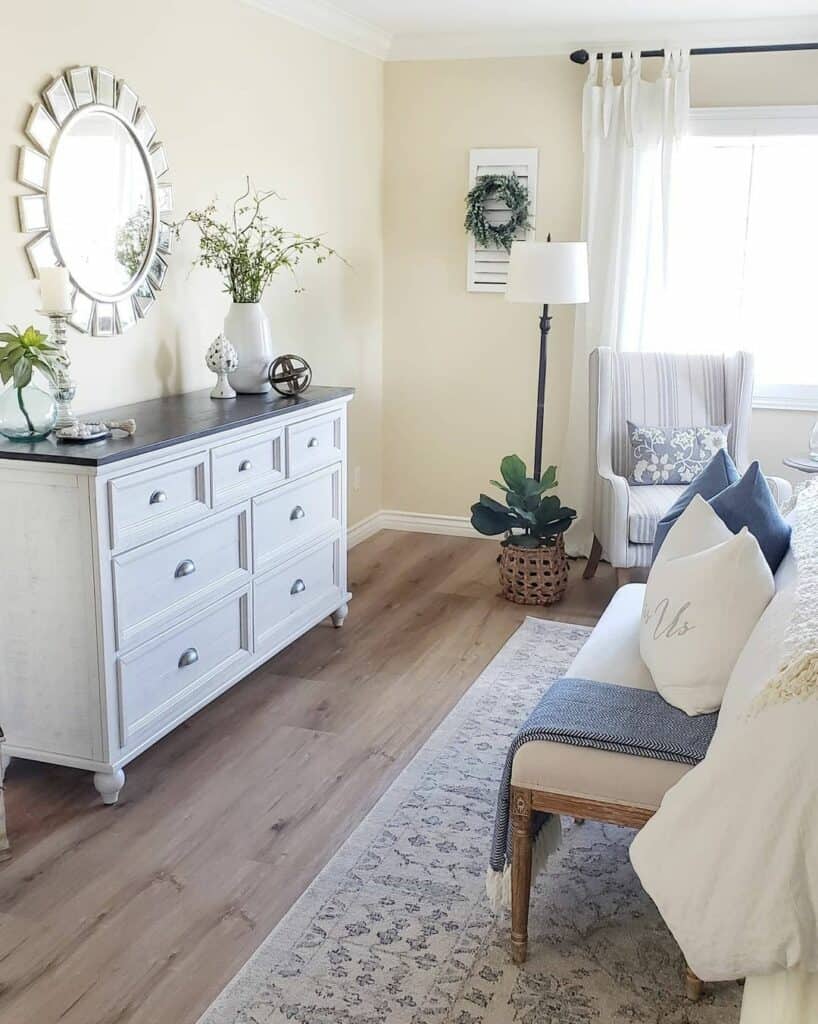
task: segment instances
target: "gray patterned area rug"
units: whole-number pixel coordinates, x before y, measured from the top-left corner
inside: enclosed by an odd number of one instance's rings
[[[700,1004],[688,1004],[683,996],[681,955],[649,898],[642,891],[626,855],[633,832],[590,822],[583,825],[565,824],[563,844],[535,884],[531,900],[529,961],[519,968],[509,960],[509,919],[494,917],[486,902],[484,883],[498,783],[508,742],[548,683],[564,673],[590,631],[583,627],[528,618],[369,814],[203,1017],[200,1024],[529,1024],[733,1024],[738,1021],[741,990],[735,983],[710,987]]]

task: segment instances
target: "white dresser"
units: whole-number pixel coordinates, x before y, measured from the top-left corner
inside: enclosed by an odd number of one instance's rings
[[[124,765],[329,614],[339,627],[347,613],[346,538],[346,406],[353,394],[350,389],[312,388],[297,400],[255,396],[215,402],[205,391],[109,411],[116,419],[136,418],[136,436],[87,445],[0,443],[0,503],[5,552],[0,600],[0,721],[7,737],[4,754],[88,769],[105,803],[115,803],[125,780]]]

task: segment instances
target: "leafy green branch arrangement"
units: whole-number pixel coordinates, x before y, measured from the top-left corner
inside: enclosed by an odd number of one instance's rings
[[[516,454],[502,458],[500,469],[504,483],[494,481],[490,482],[505,493],[506,505],[482,493],[478,501],[471,506],[471,524],[478,532],[490,536],[506,533],[505,538],[500,543],[504,546],[510,545],[526,548],[552,547],[558,536],[569,528],[577,513],[574,509],[562,506],[559,498],[555,495],[545,496],[545,492],[557,486],[556,466],[546,468],[539,480],[527,477],[527,466]]]
[[[25,406],[23,390],[31,382],[33,370],[38,368],[52,384],[56,383],[55,353],[59,350],[48,342],[48,337],[30,325],[22,332],[14,325],[10,325],[10,332],[0,333],[0,378],[5,386],[11,380],[17,392],[18,405],[25,419],[30,432],[34,435],[35,429]]]
[[[246,183],[246,191],[233,202],[232,215],[226,220],[219,218],[214,200],[202,210],[189,212],[174,228],[178,238],[185,223],[193,223],[199,230],[199,254],[193,264],[217,270],[223,278],[225,290],[236,303],[259,302],[272,277],[282,268],[292,272],[305,255],[314,254],[317,263],[323,263],[327,258],[338,254],[322,242],[320,236],[307,236],[288,231],[270,222],[263,209],[265,203],[272,198],[281,198],[275,191],[254,191],[248,176]]]

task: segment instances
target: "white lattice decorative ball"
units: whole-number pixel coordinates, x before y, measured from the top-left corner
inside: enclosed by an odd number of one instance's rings
[[[223,399],[234,398],[236,393],[231,386],[226,375],[233,372],[238,368],[238,356],[235,348],[232,343],[221,333],[209,347],[206,354],[206,366],[217,375],[217,382],[211,393],[212,398]]]
[[[232,344],[223,334],[219,334],[209,347],[206,354],[206,365],[213,373],[230,373],[236,370],[238,366],[238,356],[236,350]]]

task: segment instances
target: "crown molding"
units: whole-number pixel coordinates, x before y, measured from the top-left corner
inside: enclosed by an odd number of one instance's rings
[[[498,58],[564,55],[578,48],[593,50],[631,46],[643,49],[672,44],[690,46],[744,45],[818,41],[818,16],[685,22],[652,22],[596,24],[585,33],[576,23],[543,30],[498,31],[474,33],[402,33],[394,36],[387,60],[398,61]]]
[[[322,36],[383,60],[388,58],[392,41],[391,35],[378,27],[344,12],[333,5],[319,0],[240,0],[244,4],[289,21]]]
[[[586,33],[577,23],[551,26],[548,30],[491,31],[475,33],[401,33],[394,35],[375,25],[347,13],[326,0],[240,0],[244,4],[289,21],[323,36],[383,60],[407,61],[525,57],[567,54],[578,48],[593,50],[624,47],[652,48],[664,45],[707,46],[797,42],[818,41],[818,20],[817,16],[685,22],[673,21],[596,23]]]

